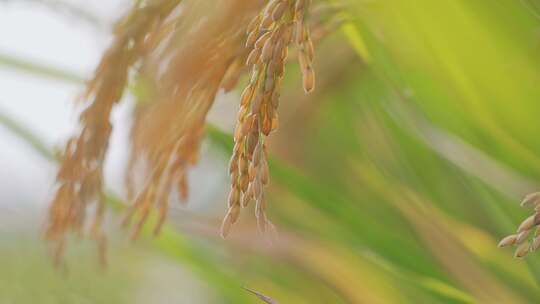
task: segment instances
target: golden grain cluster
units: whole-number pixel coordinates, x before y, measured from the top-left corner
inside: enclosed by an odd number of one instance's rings
[[[80,132],[66,143],[57,179],[58,187],[50,208],[45,237],[53,244],[56,260],[60,262],[69,232],[96,239],[103,262],[105,257],[106,239],[101,227],[105,211],[105,196],[103,192],[103,166],[112,129],[110,118],[114,105],[120,101],[128,85],[136,82],[147,93],[138,95],[131,135],[131,150],[126,177],[127,198],[131,203],[127,209],[124,224],[132,226],[132,238],[137,238],[152,211],[156,210],[157,220],[153,232],[158,233],[167,215],[170,194],[176,189],[183,201],[188,195],[187,170],[197,162],[200,144],[204,134],[206,116],[219,90],[232,90],[243,73],[251,67],[251,79],[241,96],[237,127],[234,136],[235,143],[230,170],[232,182],[228,211],[223,224],[222,235],[226,235],[230,227],[238,218],[241,206],[246,206],[250,200],[256,200],[256,213],[260,230],[264,231],[270,223],[266,217],[266,204],[263,188],[268,182],[268,167],[265,137],[277,128],[277,113],[281,83],[289,45],[294,41],[298,46],[298,57],[303,77],[303,85],[306,92],[313,90],[315,79],[312,65],[313,47],[307,24],[310,0],[272,0],[265,4],[258,1],[236,0],[222,1],[169,0],[152,0],[139,2],[115,27],[113,44],[105,53],[81,100],[85,108],[80,116]]]
[[[119,101],[127,84],[129,68],[136,60],[137,55],[145,40],[147,29],[167,15],[175,6],[178,1],[158,1],[143,7],[136,7],[120,24],[115,33],[115,38],[111,46],[104,55],[96,71],[94,78],[89,81],[82,97],[89,104],[80,116],[81,129],[78,135],[68,140],[62,156],[63,160],[57,177],[58,189],[50,207],[49,218],[44,236],[54,244],[54,255],[57,262],[61,260],[67,232],[71,231],[81,235],[88,231],[91,237],[97,241],[101,258],[103,262],[106,243],[105,237],[101,229],[105,208],[105,203],[103,193],[103,165],[112,128],[110,117],[113,106]],[[93,212],[93,221],[89,224],[87,220],[89,212]],[[91,206],[96,206],[94,211],[89,210]]]
[[[534,207],[534,214],[525,219],[518,228],[516,233],[503,238],[499,243],[498,247],[516,246],[514,256],[520,258],[525,256],[530,252],[536,251],[540,246],[540,227],[538,226],[540,223],[540,191],[526,196],[521,205],[525,207]]]
[[[144,163],[146,180],[138,186],[128,178],[128,198],[134,197],[134,203],[129,207],[125,220],[126,224],[135,221],[132,238],[137,238],[152,209],[158,209],[158,221],[153,232],[158,233],[166,217],[170,192],[175,186],[184,200],[187,196],[187,169],[198,161],[200,143],[203,137],[206,116],[220,87],[229,90],[233,88],[242,70],[238,62],[242,61],[246,52],[241,46],[244,29],[257,6],[243,1],[234,1],[223,3],[208,13],[208,5],[185,1],[186,7],[174,20],[173,29],[162,28],[173,32],[165,35],[149,51],[150,55],[143,60],[144,74],[146,79],[151,79],[156,93],[151,102],[143,102],[136,114],[131,138],[133,146],[128,172],[133,172],[138,162]],[[154,69],[163,65],[164,58],[166,58],[166,66],[163,72]],[[206,19],[189,20],[195,16],[200,16],[204,14]]]
[[[255,210],[258,227],[261,232],[265,232],[267,227],[273,230],[273,226],[266,216],[267,201],[263,189],[268,183],[268,174],[267,150],[265,138],[278,127],[278,110],[280,94],[280,88],[289,46],[294,38],[299,47],[299,60],[303,76],[303,84],[305,92],[311,92],[314,87],[314,74],[312,66],[313,56],[313,46],[305,20],[310,1],[306,0],[289,1],[285,0],[272,0],[264,8],[261,13],[252,20],[247,29],[246,47],[251,50],[245,64],[251,68],[251,79],[241,95],[240,108],[234,136],[235,144],[230,162],[229,171],[231,178],[231,188],[228,200],[228,211],[223,221],[222,228],[222,237],[227,236],[232,225],[238,220],[241,208],[247,206],[252,200],[256,203]]]

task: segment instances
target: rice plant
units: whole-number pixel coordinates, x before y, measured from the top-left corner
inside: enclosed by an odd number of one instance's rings
[[[183,303],[445,303],[536,303],[540,297],[540,261],[536,252],[540,245],[540,177],[539,110],[540,57],[539,52],[540,4],[535,1],[447,1],[211,0],[133,0],[117,12],[106,32],[107,46],[91,74],[29,58],[0,44],[0,112],[0,122],[13,137],[2,138],[6,153],[19,154],[16,142],[27,144],[55,170],[45,210],[20,204],[19,209],[40,214],[31,220],[20,218],[6,206],[1,220],[14,229],[0,230],[0,269],[0,303],[176,302]],[[55,136],[57,146],[50,145],[39,123],[10,113],[19,101],[10,96],[9,78],[24,77],[51,87],[69,84],[79,93],[71,98],[77,123],[66,140]],[[55,14],[53,20],[72,18],[89,26],[107,24],[101,15],[86,11],[92,4],[39,0],[48,17],[62,8],[72,17]],[[33,1],[0,3],[0,28],[11,11],[32,11],[37,5]],[[114,138],[128,125],[125,144],[115,145]],[[28,117],[47,117],[35,106],[26,109]],[[121,167],[111,155],[116,148],[124,151]],[[114,115],[126,105],[128,114],[120,119]],[[6,157],[4,172],[10,172],[10,160]],[[5,185],[1,193],[17,190]],[[26,196],[18,193],[12,196],[22,201]],[[1,184],[10,185],[10,178],[3,178]],[[55,102],[44,94],[43,102]],[[506,247],[514,247],[514,259]]]

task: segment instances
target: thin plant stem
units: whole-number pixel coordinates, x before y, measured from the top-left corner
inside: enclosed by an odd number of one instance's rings
[[[11,55],[6,54],[0,52],[0,66],[9,68],[25,72],[38,76],[45,77],[70,83],[75,84],[80,84],[84,82],[84,77],[83,77],[76,73],[44,64],[31,61]]]
[[[45,158],[51,161],[55,161],[55,155],[40,138],[29,129],[24,126],[18,122],[14,119],[10,117],[0,110],[0,124],[10,131],[20,139],[21,139],[31,146],[36,152]]]

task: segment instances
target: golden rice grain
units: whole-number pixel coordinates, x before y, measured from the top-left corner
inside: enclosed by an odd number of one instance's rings
[[[521,258],[527,255],[529,251],[529,248],[530,246],[528,242],[523,242],[525,243],[520,244],[515,251],[514,256],[517,258]]]
[[[229,169],[232,182],[228,203],[228,210],[222,225],[222,236],[226,236],[239,217],[241,209],[254,200],[258,229],[275,233],[275,228],[266,217],[267,202],[264,190],[269,178],[266,144],[266,137],[278,127],[279,94],[289,47],[294,40],[297,45],[305,92],[311,92],[316,84],[313,69],[313,45],[308,26],[308,14],[311,1],[297,0],[271,0],[262,10],[257,1],[230,0],[217,2],[219,7],[211,11],[207,11],[208,3],[194,0],[153,0],[141,2],[116,26],[112,45],[104,55],[92,80],[88,82],[83,98],[88,103],[80,116],[81,132],[67,142],[63,155],[63,160],[57,176],[58,186],[50,207],[45,236],[54,244],[53,252],[57,261],[61,261],[68,233],[88,234],[96,242],[102,262],[105,263],[106,238],[101,228],[106,209],[103,189],[103,166],[112,129],[110,118],[112,109],[122,96],[132,72],[147,82],[151,92],[138,101],[131,133],[131,152],[126,173],[127,198],[134,202],[127,208],[124,223],[133,225],[131,237],[137,239],[152,211],[156,212],[157,220],[153,233],[159,233],[167,216],[171,191],[176,188],[182,200],[186,200],[188,193],[188,169],[197,162],[207,114],[219,89],[231,91],[246,68],[251,68],[251,79],[242,94],[234,137],[235,143]],[[182,9],[176,9],[185,2],[190,3]],[[90,213],[93,220],[87,225]],[[261,12],[252,19],[256,11]]]
[[[518,244],[520,244],[527,240],[528,235],[529,237],[530,231],[531,230],[525,230],[518,233],[515,243]]]
[[[522,222],[518,228],[517,232],[529,231],[536,223],[535,222],[536,214],[529,217]]]
[[[513,245],[516,243],[517,235],[510,235],[504,238],[499,242],[498,247],[504,247]]]

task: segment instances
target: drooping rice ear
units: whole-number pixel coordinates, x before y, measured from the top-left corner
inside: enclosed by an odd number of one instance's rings
[[[515,251],[514,256],[517,258],[521,258],[525,256],[529,253],[529,250],[530,246],[528,242],[524,242],[519,245]]]
[[[102,218],[105,211],[105,203],[101,197],[102,193],[103,167],[112,129],[110,121],[111,113],[115,105],[119,102],[128,83],[128,75],[131,67],[142,58],[141,46],[154,25],[172,12],[180,0],[171,1],[157,1],[151,5],[145,6],[136,5],[116,28],[112,44],[102,57],[93,77],[87,83],[85,90],[79,99],[87,106],[80,115],[81,132],[68,141],[57,178],[60,187],[55,198],[51,203],[45,235],[48,240],[56,244],[57,258],[61,259],[65,245],[65,239],[69,233],[76,233],[84,236],[89,235],[95,240],[101,257],[105,255],[105,236],[101,229]],[[88,217],[93,214],[93,223],[88,225]],[[97,211],[92,213],[86,210],[95,206]]]
[[[535,213],[522,221],[517,230],[517,234],[507,236],[500,241],[498,245],[500,247],[504,247],[514,245],[518,246],[515,252],[515,257],[524,257],[528,251],[536,251],[540,246],[540,215],[538,205],[540,191],[526,196],[521,205],[527,207],[535,206]],[[533,237],[529,243],[528,239],[534,228],[535,232]]]
[[[257,17],[253,18],[247,29],[247,40],[245,45],[251,49],[245,64],[251,68],[251,79],[241,96],[240,107],[234,139],[234,151],[242,151],[233,153],[229,170],[231,177],[231,189],[241,189],[244,194],[242,200],[242,206],[246,206],[252,198],[256,201],[256,214],[259,231],[266,231],[269,224],[266,214],[266,201],[264,197],[264,187],[268,184],[269,176],[265,143],[266,137],[278,127],[278,120],[279,92],[284,71],[284,67],[294,32],[296,30],[296,40],[298,44],[303,77],[303,86],[306,93],[313,91],[315,84],[315,76],[312,66],[313,55],[314,51],[310,37],[306,19],[310,1],[296,0],[287,1],[283,0],[271,0]],[[238,207],[230,205],[222,226],[222,235],[226,237],[233,222],[230,218],[231,210]],[[243,172],[246,166],[237,164],[242,156],[246,154],[247,172]]]

